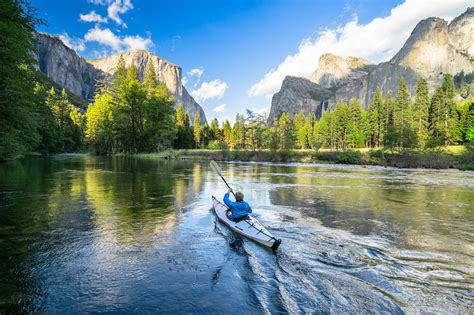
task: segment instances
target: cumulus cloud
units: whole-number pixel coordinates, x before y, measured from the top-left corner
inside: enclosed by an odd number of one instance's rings
[[[292,55],[288,55],[276,68],[272,69],[258,82],[251,86],[248,92],[249,96],[262,96],[271,97],[280,87],[283,80],[286,75],[309,77],[316,68],[320,55],[326,53],[332,53],[345,56],[349,55],[366,58],[375,62],[386,61],[391,57],[401,48],[413,29],[420,20],[428,17],[435,16],[450,20],[464,11],[472,4],[471,0],[446,1],[440,0],[430,1],[408,0],[393,8],[388,16],[376,18],[366,24],[360,24],[356,15],[353,16],[352,20],[341,26],[334,29],[327,29],[319,32],[316,38],[308,38],[303,40],[298,47],[298,52]]]
[[[85,41],[90,42],[96,42],[102,45],[110,47],[114,52],[117,52],[127,50],[148,49],[154,45],[150,38],[144,38],[138,35],[132,36],[129,35],[125,36],[118,36],[109,29],[96,26],[95,28],[91,29],[86,33],[84,37]]]
[[[87,22],[106,23],[107,23],[107,18],[103,17],[95,12],[95,10],[93,10],[88,13],[89,14],[80,14],[80,21]]]
[[[74,38],[68,35],[68,33],[64,33],[58,36],[65,45],[74,50],[78,52],[81,52],[85,50],[85,41],[80,38]]]
[[[222,105],[217,106],[213,108],[213,111],[217,113],[221,113],[225,112],[227,104],[226,106],[226,104],[222,104]]]
[[[127,28],[127,26],[120,16],[133,8],[133,4],[132,4],[131,0],[88,0],[88,2],[96,5],[107,6],[107,13],[108,17],[122,27]],[[99,15],[95,14],[101,18],[103,19],[107,19]],[[81,19],[82,21],[82,14]],[[86,21],[89,22],[91,21]],[[99,21],[94,21],[97,22]]]
[[[116,0],[112,2],[111,2],[107,9],[108,17],[117,23],[117,24],[122,26],[126,28],[127,26],[120,17],[120,14],[123,14],[133,8],[133,5],[130,0]]]
[[[203,102],[209,99],[221,99],[224,95],[225,91],[228,87],[227,83],[222,82],[218,79],[208,82],[203,82],[200,87],[191,91],[191,95],[199,102]]]

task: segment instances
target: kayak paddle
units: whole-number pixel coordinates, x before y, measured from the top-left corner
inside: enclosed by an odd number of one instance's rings
[[[222,174],[221,170],[218,164],[213,160],[211,160],[210,165],[213,170],[218,174],[227,186],[230,190],[231,188],[224,178]],[[233,191],[232,190],[232,194],[233,194],[235,198],[235,195]]]

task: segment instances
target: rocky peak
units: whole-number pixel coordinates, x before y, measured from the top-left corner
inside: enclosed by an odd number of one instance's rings
[[[317,83],[326,88],[331,88],[342,85],[352,79],[358,78],[366,74],[371,62],[362,58],[352,57],[348,57],[346,58],[328,53],[320,56],[318,64],[318,67],[312,76],[311,81]]]

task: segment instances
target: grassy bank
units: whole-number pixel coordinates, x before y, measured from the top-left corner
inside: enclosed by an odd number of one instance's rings
[[[277,162],[298,162],[321,163],[353,164],[360,165],[376,165],[389,166],[403,168],[425,168],[438,169],[457,168],[465,170],[474,170],[474,154],[472,149],[468,150],[461,146],[454,146],[441,149],[426,151],[421,151],[415,150],[399,152],[394,152],[379,150],[371,150],[363,149],[347,151],[334,151],[294,150],[285,152],[228,150],[169,150],[157,153],[138,154],[138,156],[146,158],[201,160],[234,161]]]

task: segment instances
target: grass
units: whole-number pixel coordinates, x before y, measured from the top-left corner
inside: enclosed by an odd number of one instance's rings
[[[216,150],[204,149],[182,150],[168,150],[157,153],[147,153],[134,155],[139,157],[146,158],[197,160],[245,161],[266,162],[297,162],[320,163],[354,164],[359,165],[377,165],[390,166],[402,168],[427,168],[436,169],[457,168],[465,170],[474,170],[474,161],[472,158],[472,153],[468,153],[464,146],[448,146],[450,147],[427,150],[413,150],[398,152],[389,152],[381,150],[364,148],[344,151],[332,151],[328,149],[323,149],[318,151],[312,150],[297,150],[273,152],[269,150],[256,151],[238,150]]]

